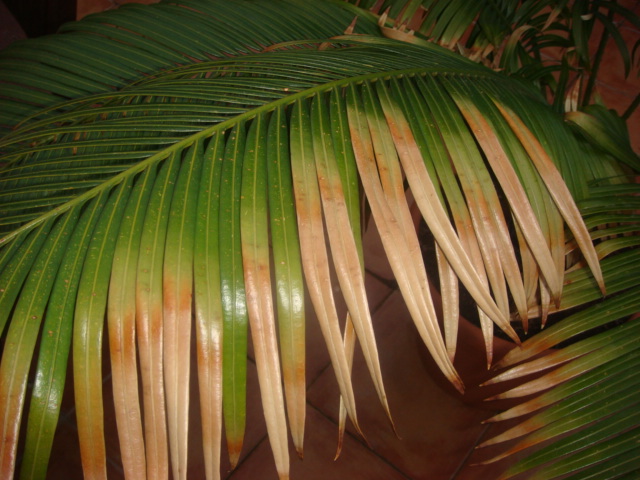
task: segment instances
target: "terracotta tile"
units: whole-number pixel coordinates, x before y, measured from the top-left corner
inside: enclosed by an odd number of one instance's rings
[[[640,93],[640,83],[636,89],[636,93],[631,97],[631,88],[626,88],[626,90],[619,90],[614,86],[603,84],[597,86],[597,90],[607,108],[615,110],[620,115],[625,112],[637,94]],[[640,107],[636,109],[627,121],[627,129],[629,134],[631,146],[636,153],[640,154]]]
[[[305,441],[305,455],[303,460],[293,456],[290,460],[290,479],[319,480],[333,479],[338,480],[355,479],[378,480],[404,480],[408,478],[350,436],[345,437],[344,453],[338,460],[334,461],[337,426],[326,418],[313,408],[309,408],[307,422],[308,426]],[[265,439],[241,466],[238,470],[228,477],[229,480],[269,480],[278,478],[268,440]]]
[[[113,397],[113,387],[110,373],[103,383],[103,399],[105,440],[108,458],[116,465],[121,467],[122,463],[120,451],[120,445],[118,435],[118,429],[115,414],[115,409]]]
[[[628,77],[624,77],[624,64],[611,40],[609,48],[611,53],[605,54],[600,69],[596,86],[596,93],[599,94],[607,107],[615,110],[618,114],[622,115],[640,92],[640,79],[638,75],[638,62],[632,69]],[[628,120],[628,128],[632,146],[636,152],[640,154],[640,109],[637,108]],[[619,29],[629,48],[631,48],[640,35],[636,29],[623,26]]]
[[[156,3],[160,0],[77,0],[76,14],[76,18],[80,19],[87,15],[104,11],[109,10],[128,3],[132,3],[149,4]]]
[[[78,437],[78,433],[73,424],[66,422],[59,426],[55,436],[46,479],[57,480],[61,479],[70,480],[79,480],[83,479]],[[107,461],[107,475],[110,480],[114,480],[125,479],[120,465],[111,461]]]
[[[395,290],[395,285],[392,287],[387,283],[380,280],[368,272],[367,271],[365,278],[365,285],[367,290],[369,301],[369,307],[373,315],[378,310]]]
[[[624,71],[624,63],[613,39],[609,38],[607,49],[598,72],[598,77],[596,85],[596,91],[601,97],[607,107],[615,110],[622,115],[640,91],[640,79],[637,74],[639,66],[637,61],[632,65],[630,74],[625,78]],[[617,15],[613,21],[618,26],[618,30],[631,54],[635,43],[640,35],[640,31],[631,24]],[[635,113],[628,119],[628,125],[632,146],[636,152],[640,153],[640,110],[636,109]],[[596,51],[600,38],[602,28],[598,26],[594,31],[590,46],[592,51]],[[640,2],[630,0],[620,4],[634,11],[636,15],[640,14]]]
[[[314,313],[310,312],[307,317],[306,331],[307,345],[307,384],[310,385],[329,365],[330,359],[323,336],[322,335],[320,326]],[[370,312],[374,313],[389,295],[392,291],[391,288],[370,274],[366,274],[365,279],[365,284],[369,301]],[[345,318],[346,307],[343,300],[341,299],[341,295],[336,295],[338,312],[343,326],[342,320]],[[338,287],[335,292],[339,294],[340,291]]]
[[[111,0],[77,0],[76,9],[76,19],[81,19],[87,15],[104,11],[110,9],[114,8],[114,2]]]
[[[113,0],[114,4],[118,6],[123,5],[129,3],[150,4],[157,3],[160,1],[158,0]]]
[[[374,451],[383,457],[413,479],[448,479],[458,469],[485,428],[479,421],[490,416],[486,408],[465,404],[460,396],[442,388],[442,375],[433,368],[432,362],[415,330],[399,293],[394,293],[377,313],[374,319],[383,374],[391,410],[399,437],[395,436],[378,401],[362,357],[358,356],[355,361],[353,379],[360,423]],[[337,388],[332,372],[325,372],[309,390],[309,402],[332,419],[337,418],[338,404]],[[349,456],[346,448],[343,454]]]
[[[381,240],[372,217],[363,238],[364,256],[366,269],[370,272],[384,280],[394,281],[394,276],[390,266]]]
[[[603,56],[602,62],[601,79],[604,83],[609,83],[606,78],[611,77],[619,81],[625,81],[629,85],[637,85],[640,83],[636,75],[630,74],[626,80],[624,74],[624,62],[613,39],[610,38],[607,46],[608,50]],[[627,46],[630,55],[632,54],[634,45],[637,41],[640,30],[629,23],[621,23],[618,31]],[[631,70],[633,71],[634,64],[631,62]],[[636,60],[635,66],[637,71],[638,64]]]
[[[82,479],[82,470],[77,430],[70,423],[59,425],[55,436],[47,474],[47,478],[52,480],[61,478],[78,479]]]
[[[598,83],[608,85],[617,89],[621,95],[634,97],[640,89],[640,81],[634,73],[633,64],[629,76],[625,78],[624,62],[613,40],[609,39],[608,48],[607,52],[603,56],[598,73]],[[637,39],[640,32],[636,29],[629,26],[621,26],[618,30],[630,51]],[[636,65],[636,73],[638,66]]]
[[[266,435],[266,426],[263,413],[256,368],[253,362],[249,361],[247,367],[247,401],[246,426],[244,442],[242,453],[240,459],[240,463],[242,463]],[[222,464],[221,471],[224,473],[230,470],[228,459],[226,452],[226,443],[223,438],[223,445]]]

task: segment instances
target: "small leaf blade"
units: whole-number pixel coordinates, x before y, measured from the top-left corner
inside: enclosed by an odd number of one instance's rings
[[[247,307],[250,323],[263,408],[270,443],[279,477],[283,479],[289,479],[289,461],[286,418],[273,306],[268,239],[267,168],[267,120],[260,114],[252,123],[247,134],[243,163],[240,209],[243,265],[247,300]]]

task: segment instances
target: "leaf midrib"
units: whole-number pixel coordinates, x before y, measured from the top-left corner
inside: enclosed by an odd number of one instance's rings
[[[431,75],[482,76],[496,78],[492,71],[482,72],[475,72],[471,75],[463,70],[431,71],[424,67],[378,72],[340,79],[300,91],[250,110],[208,128],[177,142],[161,151],[154,154],[123,172],[107,180],[100,185],[57,207],[11,232],[0,239],[0,248],[21,233],[32,229],[48,219],[59,215],[97,195],[101,192],[111,188],[123,181],[143,171],[148,167],[161,161],[200,140],[207,138],[217,132],[224,131],[244,121],[249,121],[261,113],[272,111],[279,107],[285,107],[294,103],[298,100],[309,98],[317,94],[325,93],[335,88],[345,87],[351,84],[358,84],[368,81],[376,81],[407,76],[424,75],[433,74]]]

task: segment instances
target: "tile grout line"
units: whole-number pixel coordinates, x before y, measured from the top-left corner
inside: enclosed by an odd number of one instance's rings
[[[378,304],[371,312],[372,320],[375,315],[389,299],[397,290],[397,285],[390,286],[385,283],[383,279],[378,278],[375,274],[367,271],[367,274],[371,275],[375,278],[383,283],[391,289],[386,293],[383,298]],[[310,381],[306,389],[307,393],[311,388],[325,372],[329,368],[331,368],[331,361],[329,360],[325,366],[321,368],[313,380]]]
[[[350,436],[353,440],[357,442],[367,450],[408,480],[413,480],[408,475],[388,459],[369,447],[367,443],[357,436],[345,429],[345,433]],[[383,279],[371,272],[367,271],[367,273],[373,276],[378,280],[390,287],[389,291],[379,303],[375,309],[371,313],[372,317],[384,306],[391,296],[395,294],[398,289],[395,282]],[[307,408],[311,408],[332,424],[338,427],[338,425],[333,418],[327,415],[313,404],[307,399]],[[327,364],[310,384],[307,388],[307,392],[331,365],[330,360]],[[388,283],[393,283],[393,285],[388,285]]]
[[[253,448],[247,451],[243,459],[238,462],[234,469],[228,472],[224,478],[226,480],[232,480],[233,475],[234,475],[238,472],[240,467],[248,461],[254,453],[255,453],[265,440],[268,440],[268,434],[264,434],[260,439]]]
[[[345,430],[345,434],[358,443],[367,450],[383,462],[401,475],[408,480],[413,480],[406,473],[401,470],[388,459],[377,452],[371,448],[359,437],[353,434],[346,429]],[[338,428],[338,424],[336,423],[334,419],[327,415],[322,411],[309,402],[307,401],[308,407],[312,408],[320,415],[332,424]]]
[[[485,424],[482,430],[477,437],[476,440],[467,453],[462,459],[459,464],[450,477],[449,480],[455,480],[463,469],[467,464],[470,458],[474,452],[476,448],[487,432],[491,425],[489,424]]]
[[[388,280],[382,278],[372,272],[367,271],[366,273],[371,275],[382,283],[389,287],[389,291],[372,311],[371,316],[375,315],[394,293],[397,289],[395,282]],[[268,435],[263,435],[252,449],[248,451],[242,460],[236,465],[235,469],[231,471],[225,476],[225,480],[230,480],[234,474],[251,456],[260,446],[264,441],[268,439]],[[391,464],[386,459],[367,447],[367,445],[363,443],[347,431],[347,433],[353,438],[378,457],[382,459],[409,480],[412,480],[402,472],[398,470],[398,468]],[[331,361],[328,361],[306,388],[307,393],[313,385],[324,373],[327,369],[331,368]],[[306,403],[308,409],[310,407],[332,422],[336,426],[335,422],[325,415],[307,400]],[[247,361],[255,364],[255,360],[247,356]]]
[[[268,442],[268,433],[266,433],[262,436],[261,436],[254,446],[245,453],[244,458],[241,457],[235,468],[226,473],[223,480],[232,480],[233,475],[237,473],[242,465],[246,463],[262,444],[266,439]],[[248,356],[247,357],[247,362],[253,363],[255,367],[255,360]],[[246,435],[246,429],[245,431],[245,437]],[[263,411],[261,407],[261,412]],[[224,444],[223,449],[224,451]]]
[[[391,278],[387,278],[375,272],[365,268],[365,275],[370,275],[374,278],[392,290],[398,289],[398,285],[397,281],[393,277],[393,273]]]

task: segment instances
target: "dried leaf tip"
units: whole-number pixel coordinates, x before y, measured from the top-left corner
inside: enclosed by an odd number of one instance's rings
[[[387,412],[387,417],[389,421],[390,425],[391,428],[395,436],[398,440],[401,440],[401,438],[395,426],[395,423],[394,423],[390,412],[388,410]]]
[[[357,22],[358,18],[356,15],[348,27],[344,30],[343,35],[352,35],[355,29],[355,26]],[[331,45],[331,43],[327,41],[328,42],[322,42],[318,47],[318,51],[322,51],[328,49]],[[341,37],[339,36],[334,36],[336,37],[331,37],[332,39]]]
[[[235,470],[238,464],[242,448],[242,443],[238,444],[234,443],[228,445],[228,451],[230,466],[230,470]]]
[[[451,381],[453,385],[459,393],[463,395],[465,392],[465,388],[464,384],[460,378],[458,377],[453,378],[455,379],[451,379]]]
[[[344,430],[340,428],[338,439],[337,447],[336,452],[334,457],[334,461],[337,461],[341,454],[343,445],[344,437]]]
[[[345,29],[344,34],[346,35],[350,35],[354,32],[356,24],[357,24],[358,16],[355,16],[350,25]]]
[[[378,21],[378,25],[382,28],[384,28],[387,20],[390,9],[390,7],[388,7],[380,16]]]

